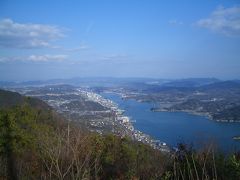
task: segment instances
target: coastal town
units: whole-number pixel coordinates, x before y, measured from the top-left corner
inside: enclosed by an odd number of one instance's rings
[[[116,103],[108,99],[106,99],[102,96],[96,93],[87,91],[81,91],[79,88],[78,91],[82,94],[83,94],[91,101],[97,102],[98,103],[107,108],[111,109],[114,115],[115,116],[114,121],[117,122],[127,129],[126,130],[130,132],[132,138],[143,143],[148,144],[154,148],[154,149],[158,149],[161,151],[166,152],[170,152],[170,149],[165,142],[161,142],[160,140],[155,140],[153,139],[148,135],[138,130],[134,129],[132,122],[128,116],[124,116],[124,110],[120,109]],[[124,99],[124,94],[121,94],[123,97]]]
[[[63,115],[71,121],[76,121],[83,125],[88,129],[97,133],[102,134],[113,133],[121,137],[128,137],[132,139],[149,145],[155,149],[157,149],[163,152],[170,152],[171,150],[166,143],[159,140],[154,139],[149,135],[142,132],[134,128],[134,123],[137,121],[132,119],[124,114],[125,110],[120,108],[119,108],[118,104],[109,99],[105,98],[101,95],[87,88],[76,87],[64,85],[52,85],[54,86],[34,87],[27,87],[19,89],[13,89],[27,96],[36,97],[43,100],[56,110],[59,113]],[[124,98],[126,94],[122,93],[118,95],[120,95]]]

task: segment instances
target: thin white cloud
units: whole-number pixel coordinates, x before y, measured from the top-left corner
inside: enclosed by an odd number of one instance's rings
[[[16,56],[8,57],[0,57],[0,62],[58,62],[62,61],[67,60],[68,56],[66,55],[60,54],[62,55],[35,55],[25,56],[19,57],[21,56],[15,57]]]
[[[121,60],[126,58],[129,57],[128,55],[124,54],[112,54],[104,56],[100,59],[105,60],[113,60],[113,61],[117,60]]]
[[[79,51],[86,50],[90,48],[91,47],[86,44],[86,43],[82,43],[78,46],[73,48],[68,49],[64,49],[67,51],[74,52]]]
[[[89,34],[92,30],[94,26],[94,21],[93,21],[91,22],[90,22],[86,28],[86,35],[90,35]]]
[[[55,61],[61,61],[66,60],[68,56],[66,55],[32,55],[28,57],[27,60],[35,62],[40,62]]]
[[[183,25],[183,22],[175,19],[171,20],[168,22],[170,25]]]
[[[0,62],[4,62],[2,63],[9,62],[22,61],[23,61],[23,59],[19,57],[12,56],[8,57],[0,57]]]
[[[55,48],[55,46],[51,45],[51,42],[65,36],[64,35],[62,29],[56,26],[47,25],[39,24],[23,24],[17,23],[10,19],[2,19],[4,20],[0,20],[0,45],[1,47],[10,48],[33,48],[50,47]]]
[[[224,8],[223,6],[219,6],[216,10],[214,10],[208,18],[200,19],[196,24],[200,27],[209,29],[215,32],[216,32],[224,34],[228,36],[240,36],[240,7],[238,6],[236,6],[228,8]]]

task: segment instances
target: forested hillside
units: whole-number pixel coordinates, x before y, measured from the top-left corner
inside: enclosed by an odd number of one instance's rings
[[[81,128],[78,124],[69,122],[54,112],[48,105],[37,99],[22,96],[18,94],[2,90],[0,100],[1,104],[0,117],[0,179],[218,179],[238,179],[240,176],[240,156],[238,153],[227,156],[217,153],[210,147],[200,152],[196,152],[191,148],[185,145],[180,145],[178,151],[167,154],[161,152],[141,143],[132,141],[127,138],[118,137],[112,134],[102,136],[95,133],[91,133]]]

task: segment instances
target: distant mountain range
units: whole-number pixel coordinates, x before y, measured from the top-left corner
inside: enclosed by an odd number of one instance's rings
[[[33,86],[42,85],[63,84],[78,85],[95,86],[105,86],[110,87],[108,86],[124,85],[126,86],[131,84],[134,85],[149,85],[167,87],[197,87],[201,86],[215,83],[219,82],[223,82],[221,80],[214,78],[197,78],[175,79],[169,79],[147,78],[113,78],[109,77],[103,78],[105,77],[99,78],[90,77],[88,78],[82,78],[60,79],[56,79],[37,81],[0,81],[0,87],[19,86]],[[240,80],[232,80],[235,82],[240,83]]]
[[[162,86],[167,87],[197,87],[206,85],[215,83],[220,82],[222,82],[218,79],[214,78],[191,78],[187,79],[183,79],[173,80],[169,82],[167,82],[163,84],[162,85]]]
[[[100,92],[106,90],[113,90],[120,93],[125,93],[128,97],[136,99],[140,101],[148,101],[157,102],[163,106],[156,110],[179,111],[185,111],[199,114],[206,114],[215,120],[224,121],[240,121],[239,109],[240,103],[240,80],[231,80],[225,81],[214,78],[193,78],[173,80],[165,79],[141,78],[73,78],[71,79],[59,79],[43,81],[10,82],[0,82],[0,87],[7,89],[22,87],[35,86],[60,85],[65,86],[69,92],[69,85],[85,87],[86,86],[97,92]],[[16,96],[15,100],[20,102],[24,100],[16,94],[13,94],[2,97],[10,104],[14,104],[16,102],[11,102],[7,97],[12,95]],[[168,103],[168,108],[162,105]],[[44,93],[44,89],[41,89],[42,93]],[[65,90],[62,86],[61,90]],[[77,104],[71,104],[74,106]],[[0,94],[4,92],[0,92]]]

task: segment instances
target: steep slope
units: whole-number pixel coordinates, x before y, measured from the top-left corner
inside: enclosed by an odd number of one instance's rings
[[[44,102],[36,98],[34,98],[23,96],[16,92],[13,92],[0,89],[0,108],[9,108],[14,106],[25,105],[23,104],[28,105],[34,108],[45,109],[49,110],[52,108],[49,106]]]
[[[127,179],[137,177],[144,179],[148,177],[160,177],[163,173],[163,161],[168,162],[162,153],[153,149],[149,146],[136,142],[134,142],[127,138],[116,137],[112,134],[105,136],[101,136],[95,133],[91,133],[82,129],[77,123],[67,121],[55,114],[49,106],[40,100],[33,98],[24,97],[17,93],[1,90],[0,127],[0,179],[39,179],[39,177],[45,177],[45,179]],[[140,159],[145,163],[140,163],[139,160]],[[136,163],[140,164],[137,167]]]
[[[225,159],[223,156],[216,154],[210,149],[197,154],[193,149],[181,144],[178,151],[172,154],[163,154],[159,151],[155,150],[150,147],[138,142],[134,142],[126,138],[118,137],[111,134],[105,136],[101,136],[97,134],[83,131],[75,124],[62,120],[59,116],[55,116],[54,112],[44,103],[39,100],[32,98],[27,98],[19,94],[5,91],[1,91],[2,95],[0,100],[3,108],[0,108],[0,179],[100,179],[187,179],[192,176],[192,179],[205,179],[207,176],[210,179],[237,179],[240,175],[240,155],[232,155]],[[212,172],[212,167],[216,168]]]

